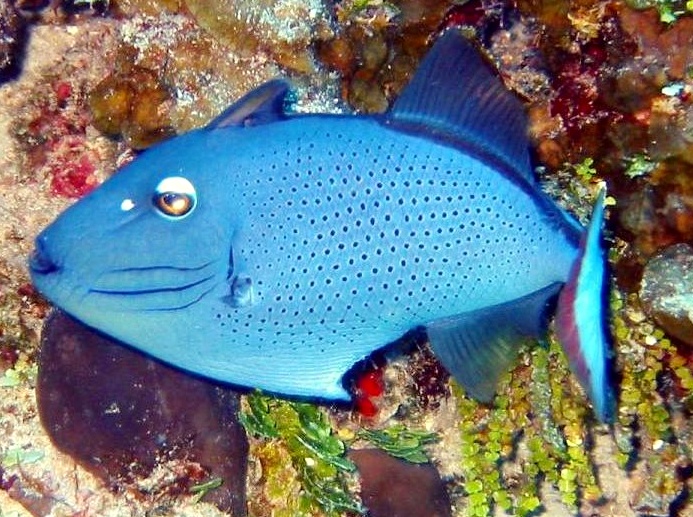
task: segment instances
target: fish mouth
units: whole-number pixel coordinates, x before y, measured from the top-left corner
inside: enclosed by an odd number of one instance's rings
[[[43,239],[37,238],[35,244],[35,248],[29,258],[28,265],[31,273],[38,275],[47,275],[58,272],[60,268],[58,264],[54,260],[46,249],[46,246]]]
[[[211,291],[225,276],[225,272],[217,271],[217,261],[211,261],[195,267],[157,266],[135,267],[108,270],[101,274],[93,286],[87,290],[85,297],[91,298],[103,308],[121,311],[167,311],[183,309],[195,304]]]

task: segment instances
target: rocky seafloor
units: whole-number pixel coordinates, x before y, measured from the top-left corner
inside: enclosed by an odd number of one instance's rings
[[[397,516],[567,515],[692,516],[693,395],[693,3],[667,0],[514,2],[415,0],[347,0],[331,3],[309,0],[0,0],[0,516],[346,515]],[[91,190],[142,149],[168,137],[202,125],[244,93],[269,78],[285,76],[294,84],[297,111],[381,113],[397,96],[436,33],[454,24],[481,43],[505,82],[527,105],[537,171],[546,190],[581,218],[585,219],[601,181],[609,192],[606,234],[611,269],[610,318],[619,406],[613,425],[598,424],[560,349],[551,336],[545,346],[527,345],[490,406],[481,405],[463,395],[421,342],[398,356],[376,357],[353,383],[354,405],[331,406],[284,400],[205,382],[159,364],[100,336],[51,308],[30,285],[26,264],[36,233],[68,205]]]

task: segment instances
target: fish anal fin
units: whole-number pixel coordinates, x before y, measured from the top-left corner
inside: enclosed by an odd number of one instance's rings
[[[287,94],[289,90],[289,85],[285,80],[275,79],[262,84],[242,97],[222,112],[207,125],[207,129],[217,129],[227,127],[240,127],[251,126],[269,123],[286,118],[284,107]]]
[[[482,402],[490,402],[495,394],[497,383],[501,375],[506,372],[516,359],[518,349],[526,339],[540,336],[546,330],[546,319],[545,315],[547,306],[559,291],[560,284],[556,283],[518,299],[497,305],[483,308],[435,321],[427,325],[427,334],[434,353],[444,366],[465,389],[468,395]]]

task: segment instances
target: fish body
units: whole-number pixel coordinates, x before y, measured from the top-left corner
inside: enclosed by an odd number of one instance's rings
[[[521,108],[488,71],[480,69],[477,51],[451,31],[442,37],[392,111],[383,116],[288,115],[283,108],[286,84],[272,81],[239,101],[206,128],[177,137],[146,152],[68,210],[39,235],[30,266],[35,286],[58,306],[90,326],[169,363],[210,378],[287,395],[348,400],[343,376],[358,362],[412,330],[425,327],[435,353],[474,396],[486,401],[492,396],[497,376],[514,360],[514,350],[523,337],[542,335],[547,309],[584,255],[583,228],[540,190],[531,175]],[[593,371],[604,370],[605,339],[603,335],[577,338],[577,356],[586,339],[596,349],[581,376],[601,418],[607,416],[610,393],[605,379],[592,386]],[[452,81],[471,77],[461,95],[476,91],[477,100],[443,100],[449,82],[437,93],[424,92],[443,64],[464,56],[475,65]],[[562,313],[568,327],[575,320],[567,310]],[[582,282],[597,281],[601,269]],[[492,104],[484,113],[473,110]]]

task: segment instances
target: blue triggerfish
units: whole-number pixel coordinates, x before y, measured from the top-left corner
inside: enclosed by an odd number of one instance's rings
[[[288,84],[272,80],[238,100],[206,127],[177,137],[146,151],[66,212],[38,235],[29,265],[34,284],[50,301],[85,324],[168,363],[209,378],[289,396],[349,400],[344,377],[356,364],[413,330],[425,330],[434,354],[471,396],[486,402],[493,398],[498,377],[514,363],[520,342],[546,333],[547,315],[557,303],[557,329],[573,368],[601,420],[609,420],[614,399],[607,374],[607,348],[602,295],[606,269],[600,242],[603,196],[598,199],[590,226],[587,230],[543,193],[533,176],[523,105],[500,82],[471,43],[451,29],[439,38],[391,109],[383,115],[294,114],[286,107]]]

